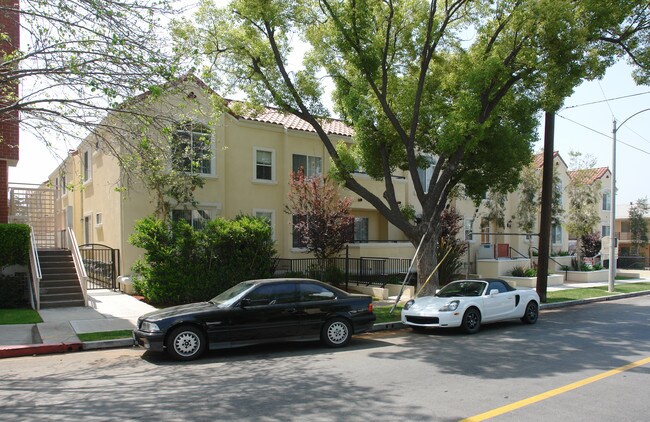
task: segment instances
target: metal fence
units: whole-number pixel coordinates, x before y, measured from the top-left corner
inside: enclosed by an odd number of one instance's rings
[[[318,279],[335,284],[354,282],[359,284],[384,286],[389,283],[402,284],[411,263],[411,259],[400,258],[366,257],[356,258],[342,258],[319,259],[315,258],[293,259],[278,258],[276,261],[275,276],[304,276]],[[414,272],[409,279],[413,283],[417,277]]]
[[[117,277],[119,276],[120,260],[120,251],[101,244],[86,244],[78,246],[80,251],[88,277],[88,289],[111,289],[115,290],[117,287]]]

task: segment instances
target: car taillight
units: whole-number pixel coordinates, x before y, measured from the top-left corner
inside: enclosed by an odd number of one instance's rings
[[[373,311],[373,304],[371,301],[368,306],[368,311],[371,312]]]

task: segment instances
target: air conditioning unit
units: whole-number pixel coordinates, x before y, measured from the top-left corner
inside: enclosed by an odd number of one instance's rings
[[[489,243],[484,243],[479,246],[479,247],[477,251],[477,259],[493,259],[495,258],[494,251],[494,245]]]

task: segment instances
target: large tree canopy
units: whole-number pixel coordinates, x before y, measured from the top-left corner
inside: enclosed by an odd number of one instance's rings
[[[439,219],[453,188],[461,182],[469,196],[476,198],[488,190],[503,192],[513,190],[518,181],[520,169],[530,161],[531,145],[536,136],[537,113],[541,110],[555,110],[583,78],[598,77],[620,52],[616,45],[625,45],[636,60],[647,61],[647,55],[638,52],[648,40],[636,37],[641,26],[647,36],[648,2],[626,1],[607,4],[597,0],[576,2],[567,0],[508,1],[340,0],[234,0],[225,8],[217,8],[212,0],[204,0],[194,20],[177,21],[174,27],[178,52],[194,52],[203,70],[202,76],[221,91],[229,87],[244,91],[252,103],[276,106],[312,124],[332,158],[342,185],[364,198],[417,245],[423,235],[435,239],[439,234]],[[332,80],[335,111],[354,129],[358,154],[338,147],[322,127],[324,80]],[[417,223],[402,215],[391,176],[397,169],[408,170],[423,216]],[[418,266],[420,282],[427,278],[436,264],[435,241],[424,241]],[[375,196],[351,175],[357,165],[385,185],[383,196]],[[429,154],[438,158],[426,191],[420,180],[417,171]],[[293,48],[304,42],[308,47],[300,67],[294,61]],[[429,282],[428,292],[437,286]]]

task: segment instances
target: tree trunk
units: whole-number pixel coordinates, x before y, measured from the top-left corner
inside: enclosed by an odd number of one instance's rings
[[[437,258],[436,253],[437,243],[434,239],[435,235],[430,238],[425,240],[422,245],[420,250],[419,259],[417,263],[417,274],[418,278],[417,282],[416,293],[419,296],[429,296],[434,294],[438,288],[439,284],[437,271],[435,274],[431,275],[437,264]]]

